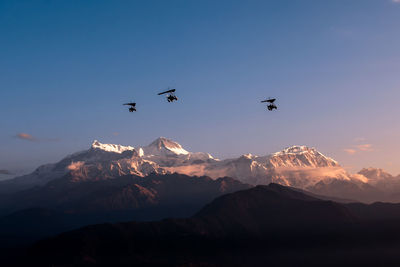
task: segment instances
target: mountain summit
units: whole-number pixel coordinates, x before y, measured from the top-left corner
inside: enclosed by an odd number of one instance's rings
[[[182,148],[182,146],[178,143],[168,139],[164,137],[160,137],[154,141],[149,145],[143,148],[144,151],[146,155],[155,155],[160,156],[166,155],[164,156],[171,155],[187,155],[190,153],[189,152]]]
[[[126,146],[111,144],[103,144],[96,140],[94,140],[91,146],[92,149],[99,149],[107,152],[122,153],[125,151],[131,151],[135,150],[135,148],[130,146]]]
[[[279,152],[272,154],[269,158],[269,162],[272,166],[277,167],[337,167],[340,165],[334,160],[326,156],[319,152],[314,148],[310,148],[306,146],[291,146]]]

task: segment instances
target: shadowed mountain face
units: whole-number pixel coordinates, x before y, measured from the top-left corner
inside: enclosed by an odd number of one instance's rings
[[[74,177],[68,174],[64,177],[50,182],[44,186],[33,188],[10,195],[4,196],[0,204],[4,213],[35,207],[48,208],[70,213],[106,212],[130,210],[138,210],[157,206],[186,205],[194,205],[200,207],[219,195],[232,192],[250,187],[231,178],[221,178],[214,180],[207,177],[191,177],[179,174],[160,175],[156,174],[150,175],[144,178],[131,175],[122,176],[112,179],[97,181],[75,182]]]
[[[87,182],[72,182],[73,177],[68,176],[50,182],[44,186],[30,189],[3,197],[0,204],[3,210],[3,217],[0,217],[0,240],[3,247],[14,244],[25,243],[86,225],[99,223],[138,220],[157,220],[168,217],[187,217],[192,215],[216,197],[223,194],[249,188],[250,186],[239,182],[231,178],[221,178],[216,180],[206,177],[191,177],[179,174],[161,175],[154,174],[145,178],[129,175],[106,180]]]
[[[329,201],[323,201],[300,192],[275,184],[271,184],[268,186],[258,186],[252,189],[222,196],[206,206],[197,214],[193,217],[212,224],[215,227],[220,226],[219,233],[227,232],[226,225],[229,225],[234,233],[238,233],[240,228],[245,233],[261,234],[268,233],[272,230],[296,228],[317,226],[321,224],[327,225],[354,222],[356,219],[346,207],[337,203]]]
[[[382,256],[387,256],[386,263],[400,263],[400,256],[393,252],[393,247],[399,238],[400,205],[390,204],[373,205],[357,204],[341,204],[330,201],[324,201],[280,185],[271,184],[229,194],[217,198],[189,219],[169,219],[157,222],[137,222],[96,225],[65,233],[57,237],[40,242],[31,248],[26,259],[34,263],[63,265],[68,264],[96,263],[119,264],[169,264],[173,265],[214,266],[226,265],[255,266],[269,264],[289,265],[314,264],[372,264],[380,262]],[[382,255],[375,249],[377,244],[388,252]],[[348,248],[358,257],[349,257]]]

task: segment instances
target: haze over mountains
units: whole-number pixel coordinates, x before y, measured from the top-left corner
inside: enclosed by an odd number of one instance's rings
[[[112,179],[126,175],[145,177],[150,174],[166,174],[175,172],[192,176],[207,176],[215,179],[226,176],[234,178],[244,183],[252,185],[275,183],[302,189],[318,194],[341,198],[368,202],[379,201],[400,201],[400,176],[395,177],[379,169],[370,168],[361,170],[358,174],[351,174],[341,167],[339,163],[314,149],[304,146],[293,146],[271,155],[259,156],[247,154],[237,158],[221,160],[216,159],[207,153],[198,152],[194,153],[186,150],[178,143],[168,139],[160,137],[149,145],[137,148],[126,146],[110,144],[103,144],[98,141],[94,141],[88,150],[75,153],[64,158],[60,162],[41,166],[32,173],[9,180],[0,182],[0,193],[10,193],[38,186],[42,186],[53,180],[64,177],[68,174],[68,179],[73,182],[95,181]]]

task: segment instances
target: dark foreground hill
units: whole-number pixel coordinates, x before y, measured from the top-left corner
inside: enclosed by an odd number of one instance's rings
[[[358,264],[381,265],[400,265],[400,206],[391,204],[368,205],[360,204],[343,204],[321,200],[283,186],[271,184],[221,196],[205,207],[194,216],[187,219],[168,219],[156,222],[136,222],[94,225],[62,234],[56,237],[42,241],[30,248],[27,256],[23,258],[25,262],[33,264],[68,266],[72,264],[109,264],[199,266],[252,266],[285,265],[297,266],[306,265],[353,265]]]
[[[189,217],[215,198],[223,194],[249,188],[250,186],[230,178],[221,178],[216,180],[206,177],[192,177],[180,174],[158,175],[154,174],[144,178],[131,175],[123,176],[106,180],[82,182],[74,182],[72,177],[68,176],[54,180],[43,186],[37,187],[8,195],[2,199],[0,205],[4,214],[0,219],[0,255],[2,248],[24,244],[50,236],[91,224],[96,224],[108,222],[157,220],[174,217]]]

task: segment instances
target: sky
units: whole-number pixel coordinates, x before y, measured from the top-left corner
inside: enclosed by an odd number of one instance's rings
[[[94,139],[101,142],[137,146],[147,145],[160,135],[178,141],[186,150],[207,152],[218,158],[229,158],[248,153],[266,155],[293,145],[308,145],[333,158],[352,173],[364,167],[382,168],[393,174],[400,174],[400,0],[335,0],[331,1],[309,0],[231,0],[65,1],[34,1],[2,0],[0,7],[0,173],[25,174],[42,164],[58,161],[68,154],[89,148]],[[156,94],[169,87],[177,89],[178,102],[170,103]],[[277,98],[278,111],[269,112],[260,101],[269,97]],[[137,101],[137,113],[129,113],[123,103]]]

